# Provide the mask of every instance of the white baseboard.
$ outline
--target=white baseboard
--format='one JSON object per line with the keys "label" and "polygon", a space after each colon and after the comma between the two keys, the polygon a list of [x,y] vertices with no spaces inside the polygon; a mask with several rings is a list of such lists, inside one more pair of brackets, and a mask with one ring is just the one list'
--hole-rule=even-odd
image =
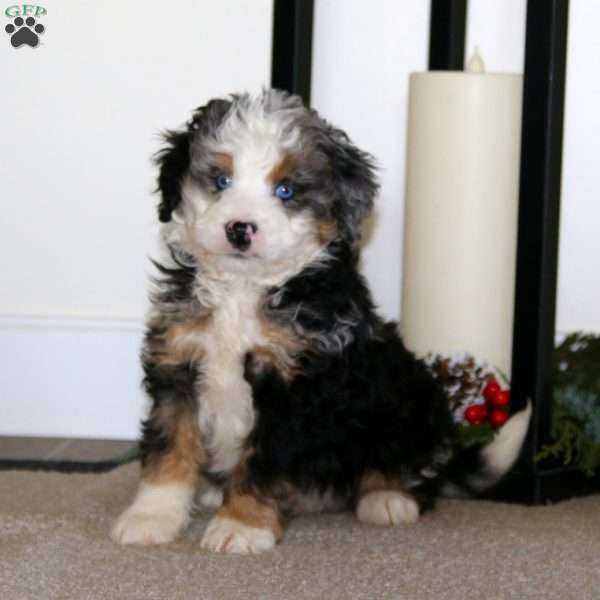
{"label": "white baseboard", "polygon": [[34,317],[0,316],[0,435],[92,438],[107,439],[134,439],[139,437],[140,422],[146,411],[147,401],[140,385],[142,374],[139,359],[144,322],[133,319],[88,319],[61,317]]}

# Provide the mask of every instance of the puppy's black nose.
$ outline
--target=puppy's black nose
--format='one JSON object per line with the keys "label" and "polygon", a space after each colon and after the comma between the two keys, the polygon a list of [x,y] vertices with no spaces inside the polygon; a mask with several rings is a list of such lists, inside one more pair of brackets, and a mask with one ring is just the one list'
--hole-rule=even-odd
{"label": "puppy's black nose", "polygon": [[252,222],[229,221],[225,226],[226,237],[233,247],[242,251],[244,251],[249,248],[252,240],[252,236],[257,232],[258,228],[256,224]]}

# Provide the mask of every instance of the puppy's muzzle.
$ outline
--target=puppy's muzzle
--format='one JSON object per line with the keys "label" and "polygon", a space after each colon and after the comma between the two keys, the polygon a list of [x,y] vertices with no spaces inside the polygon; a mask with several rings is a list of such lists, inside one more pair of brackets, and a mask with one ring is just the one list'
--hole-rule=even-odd
{"label": "puppy's muzzle", "polygon": [[256,224],[252,222],[229,221],[225,226],[225,233],[228,240],[233,247],[238,250],[243,251],[247,250],[250,246],[252,241],[252,237],[256,234],[258,228]]}

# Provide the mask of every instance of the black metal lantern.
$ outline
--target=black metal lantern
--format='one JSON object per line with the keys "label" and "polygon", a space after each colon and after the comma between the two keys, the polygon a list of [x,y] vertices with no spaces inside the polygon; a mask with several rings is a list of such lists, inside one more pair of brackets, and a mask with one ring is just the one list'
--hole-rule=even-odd
{"label": "black metal lantern", "polygon": [[[513,405],[516,410],[524,407],[529,398],[533,404],[533,416],[529,434],[514,472],[494,494],[496,498],[537,504],[557,500],[600,489],[599,477],[587,477],[576,467],[549,461],[538,461],[540,449],[551,441],[553,395],[556,301],[564,106],[569,1],[565,0],[528,0],[525,48],[518,227],[512,364],[512,391]],[[432,0],[429,69],[443,70],[462,69],[467,0]]]}
{"label": "black metal lantern", "polygon": [[[512,406],[518,411],[530,398],[533,404],[533,416],[529,434],[513,474],[494,493],[495,498],[537,504],[560,499],[600,489],[600,477],[587,478],[578,468],[550,462],[537,462],[539,451],[551,438],[553,393],[556,296],[566,60],[569,0],[527,0],[518,227],[512,365]],[[275,0],[272,85],[301,94],[308,104],[310,97],[310,82],[313,0]],[[463,70],[468,0],[431,0],[429,70]]]}
{"label": "black metal lantern", "polygon": [[291,93],[300,95],[306,105],[310,104],[312,53],[312,43],[314,0],[274,0],[271,78],[271,87],[286,90]]}

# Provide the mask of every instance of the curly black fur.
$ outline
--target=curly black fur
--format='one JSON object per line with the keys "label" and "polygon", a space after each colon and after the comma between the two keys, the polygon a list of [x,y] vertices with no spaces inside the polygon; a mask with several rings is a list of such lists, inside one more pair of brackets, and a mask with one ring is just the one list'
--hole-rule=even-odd
{"label": "curly black fur", "polygon": [[420,472],[434,465],[440,452],[453,446],[454,427],[448,409],[447,397],[429,373],[425,365],[404,348],[393,323],[385,323],[375,314],[369,292],[356,269],[356,257],[346,244],[336,245],[332,249],[336,259],[319,268],[306,270],[277,291],[278,305],[269,309],[269,315],[284,322],[291,312],[297,313],[297,322],[308,335],[316,331],[325,336],[335,335],[336,323],[349,323],[348,313],[353,312],[348,344],[331,352],[306,352],[300,358],[302,373],[288,383],[275,369],[252,369],[252,356],[248,356],[246,376],[252,385],[257,419],[250,443],[256,451],[249,464],[252,480],[266,490],[287,479],[305,493],[317,488],[321,493],[331,488],[338,495],[353,498],[361,475],[370,469],[405,480],[425,508],[429,506],[437,489]]}

